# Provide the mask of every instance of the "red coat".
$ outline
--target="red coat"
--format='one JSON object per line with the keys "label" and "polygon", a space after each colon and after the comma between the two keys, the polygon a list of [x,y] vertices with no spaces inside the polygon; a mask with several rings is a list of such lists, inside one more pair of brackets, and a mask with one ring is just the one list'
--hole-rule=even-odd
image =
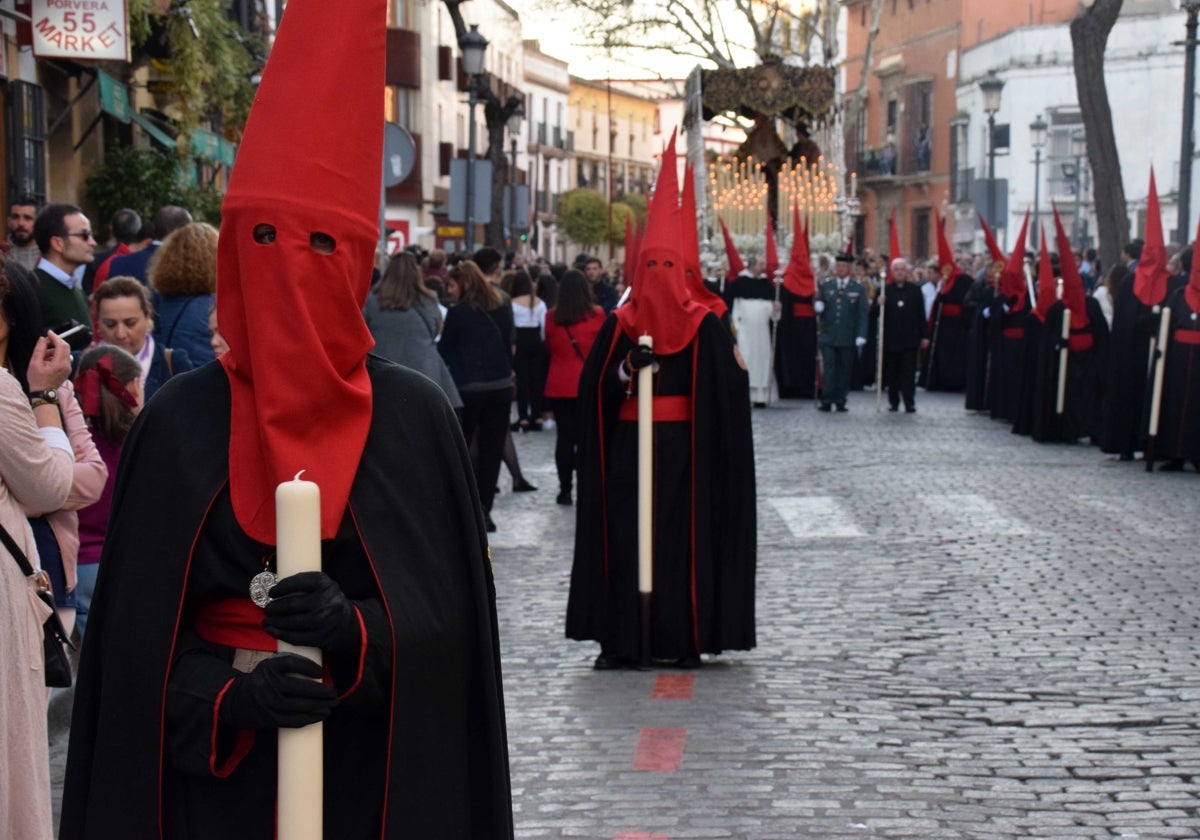
{"label": "red coat", "polygon": [[[548,312],[545,319],[545,341],[550,357],[549,369],[544,392],[545,398],[562,399],[573,399],[577,397],[578,385],[584,362],[606,317],[601,307],[593,307],[592,315],[580,322],[564,327],[554,322],[554,309]],[[575,341],[574,346],[571,341],[572,336]]]}

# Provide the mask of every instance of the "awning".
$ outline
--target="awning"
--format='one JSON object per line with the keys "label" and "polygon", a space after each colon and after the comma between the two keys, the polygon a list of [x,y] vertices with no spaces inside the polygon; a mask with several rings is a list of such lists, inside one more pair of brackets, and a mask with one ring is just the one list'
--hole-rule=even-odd
{"label": "awning", "polygon": [[198,128],[193,130],[191,138],[190,149],[191,154],[197,157],[203,158],[221,165],[232,166],[236,155],[236,146],[213,132]]}
{"label": "awning", "polygon": [[139,112],[130,112],[130,118],[137,124],[154,140],[165,148],[170,149],[176,148],[176,140],[170,136],[156,125],[147,117]]}
{"label": "awning", "polygon": [[102,110],[124,123],[130,123],[132,111],[130,106],[127,88],[102,70],[96,69],[99,92],[99,99]]}

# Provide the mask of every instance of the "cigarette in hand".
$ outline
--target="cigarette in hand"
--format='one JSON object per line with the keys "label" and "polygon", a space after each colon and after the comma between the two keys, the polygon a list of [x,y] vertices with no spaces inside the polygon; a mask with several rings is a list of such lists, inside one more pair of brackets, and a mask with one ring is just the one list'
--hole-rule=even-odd
{"label": "cigarette in hand", "polygon": [[77,325],[61,333],[55,335],[64,340],[73,335],[85,329],[85,325],[77,324]]}

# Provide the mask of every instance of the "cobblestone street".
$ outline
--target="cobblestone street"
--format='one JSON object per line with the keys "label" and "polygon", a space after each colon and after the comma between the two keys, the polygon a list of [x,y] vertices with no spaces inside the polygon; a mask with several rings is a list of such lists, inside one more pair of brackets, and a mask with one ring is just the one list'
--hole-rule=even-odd
{"label": "cobblestone street", "polygon": [[[700,671],[593,672],[596,647],[562,637],[575,509],[554,505],[553,431],[518,438],[522,467],[540,491],[513,495],[506,472],[493,515],[500,529],[493,535],[517,837],[679,840],[683,838],[1103,838],[1200,837],[1200,605],[1200,475],[1145,473],[1141,464],[1117,463],[1090,447],[1038,446],[995,422],[963,412],[959,395],[919,395],[917,415],[875,413],[873,393],[851,395],[849,414],[819,414],[811,403],[788,402],[754,412],[759,500],[758,648],[709,660]],[[54,743],[60,775],[64,735]]]}

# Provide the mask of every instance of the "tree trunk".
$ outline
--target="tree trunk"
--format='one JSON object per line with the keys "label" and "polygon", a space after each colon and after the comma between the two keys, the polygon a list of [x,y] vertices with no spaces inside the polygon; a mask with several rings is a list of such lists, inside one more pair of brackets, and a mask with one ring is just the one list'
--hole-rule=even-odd
{"label": "tree trunk", "polygon": [[1129,233],[1127,209],[1104,71],[1104,56],[1107,40],[1121,10],[1124,0],[1095,0],[1091,7],[1083,10],[1070,24],[1077,93],[1087,140],[1088,161],[1092,172],[1094,207],[1097,223],[1099,255],[1105,268],[1117,264],[1121,250],[1128,243]]}

